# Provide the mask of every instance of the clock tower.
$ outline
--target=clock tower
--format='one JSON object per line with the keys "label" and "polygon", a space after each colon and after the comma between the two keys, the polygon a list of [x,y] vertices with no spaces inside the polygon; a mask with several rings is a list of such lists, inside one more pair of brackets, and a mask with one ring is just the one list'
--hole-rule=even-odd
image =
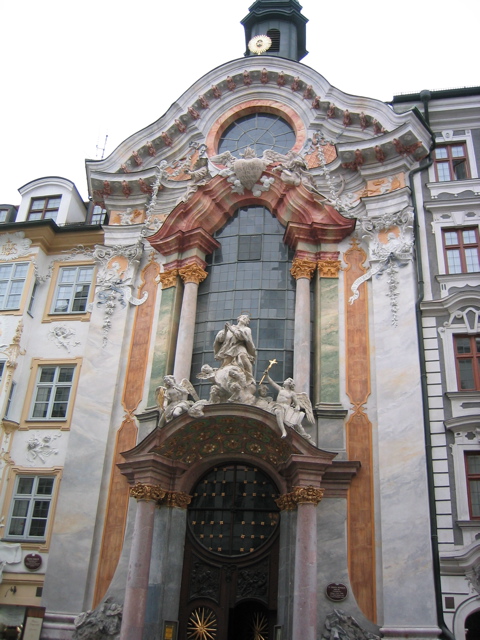
{"label": "clock tower", "polygon": [[256,0],[249,9],[249,13],[241,22],[244,27],[247,47],[245,55],[249,56],[259,52],[248,46],[254,36],[266,35],[271,41],[271,45],[263,54],[286,58],[296,61],[302,60],[308,52],[306,48],[306,24],[309,20],[301,14],[302,6],[295,0]]}

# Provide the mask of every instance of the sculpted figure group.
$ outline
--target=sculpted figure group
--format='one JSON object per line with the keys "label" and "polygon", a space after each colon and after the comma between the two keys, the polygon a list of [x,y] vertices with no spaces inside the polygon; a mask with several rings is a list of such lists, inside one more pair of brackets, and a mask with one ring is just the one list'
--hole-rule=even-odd
{"label": "sculpted figure group", "polygon": [[[293,428],[306,439],[311,440],[311,436],[305,430],[302,425],[304,418],[311,424],[315,423],[311,404],[307,393],[296,393],[294,380],[288,377],[281,386],[270,378],[269,370],[276,361],[271,361],[258,386],[253,376],[253,366],[256,359],[256,350],[249,325],[250,320],[248,315],[242,314],[237,318],[237,325],[226,322],[224,328],[217,333],[214,343],[214,357],[220,364],[217,369],[205,364],[196,378],[212,383],[208,400],[200,400],[192,384],[185,378],[178,384],[172,375],[164,376],[164,386],[157,387],[156,394],[157,404],[162,411],[162,424],[166,423],[184,413],[188,412],[191,416],[198,417],[203,415],[203,408],[207,405],[226,402],[246,404],[259,407],[275,415],[282,437],[287,437],[287,427]],[[266,379],[276,392],[276,400],[268,395],[268,387],[262,383]]]}

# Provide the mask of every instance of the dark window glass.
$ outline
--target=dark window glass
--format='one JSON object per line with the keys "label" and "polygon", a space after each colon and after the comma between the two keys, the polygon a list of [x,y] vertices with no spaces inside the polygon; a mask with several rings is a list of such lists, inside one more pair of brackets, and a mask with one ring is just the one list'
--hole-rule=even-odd
{"label": "dark window glass", "polygon": [[465,460],[467,479],[468,496],[469,500],[470,517],[473,519],[480,519],[480,452],[470,452],[465,454]]}
{"label": "dark window glass", "polygon": [[255,113],[240,118],[233,122],[225,131],[220,140],[218,152],[222,153],[228,150],[238,158],[248,146],[253,149],[260,158],[265,150],[271,149],[281,153],[287,153],[295,144],[295,134],[291,126],[283,119],[273,114]]}
{"label": "dark window glass", "polygon": [[467,160],[466,145],[463,143],[452,144],[440,146],[435,149],[435,164],[436,176],[438,181],[445,181],[462,180],[470,178]]}
{"label": "dark window glass", "polygon": [[457,374],[458,390],[480,390],[480,336],[455,336],[455,352],[457,367]]}
{"label": "dark window glass", "polygon": [[479,248],[478,227],[467,228],[445,229],[443,231],[445,258],[446,256],[447,273],[451,274],[480,272],[480,253]]}
{"label": "dark window glass", "polygon": [[212,469],[202,478],[193,491],[193,498],[188,510],[188,518],[190,529],[199,543],[210,551],[229,556],[241,555],[253,552],[265,543],[275,531],[279,520],[279,510],[275,502],[279,492],[269,477],[257,468],[239,464],[226,464]]}
{"label": "dark window glass", "polygon": [[232,322],[242,313],[249,313],[253,340],[257,348],[257,361],[253,371],[258,381],[270,361],[275,358],[278,362],[271,371],[272,378],[280,383],[293,375],[293,336],[295,289],[295,282],[289,271],[293,254],[283,243],[284,228],[265,207],[247,207],[239,210],[235,215],[215,236],[222,246],[211,257],[207,269],[210,275],[199,285],[191,380],[202,398],[209,398],[211,384],[199,383],[196,377],[204,363],[217,367],[213,354],[213,345],[216,334],[223,328],[226,321]]}

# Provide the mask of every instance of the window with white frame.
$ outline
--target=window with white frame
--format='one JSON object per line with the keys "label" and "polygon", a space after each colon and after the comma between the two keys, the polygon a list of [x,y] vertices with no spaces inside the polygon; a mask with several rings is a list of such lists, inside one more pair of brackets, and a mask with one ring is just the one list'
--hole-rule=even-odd
{"label": "window with white frame", "polygon": [[87,307],[90,290],[92,282],[94,266],[73,266],[71,267],[63,267],[60,269],[56,287],[51,313],[67,314],[84,313]]}
{"label": "window with white frame", "polygon": [[447,273],[452,274],[480,272],[480,262],[479,239],[478,227],[463,227],[461,228],[447,228],[443,229],[443,236]]}
{"label": "window with white frame", "polygon": [[44,540],[46,536],[49,514],[50,516],[55,480],[55,476],[17,475],[15,485],[11,508],[6,529],[6,538],[22,539],[29,541]]}
{"label": "window with white frame", "polygon": [[8,264],[4,263],[0,265],[0,310],[12,310],[20,308],[21,299],[28,271],[29,263],[12,263]]}
{"label": "window with white frame", "polygon": [[69,365],[49,366],[38,366],[36,382],[30,417],[31,419],[48,420],[58,420],[65,419],[67,415],[70,397],[74,378],[75,366]]}

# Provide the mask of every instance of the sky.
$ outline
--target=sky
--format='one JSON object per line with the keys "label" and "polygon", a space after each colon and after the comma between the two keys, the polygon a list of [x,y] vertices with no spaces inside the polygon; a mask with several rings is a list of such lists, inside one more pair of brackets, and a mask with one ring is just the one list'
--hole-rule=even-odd
{"label": "sky", "polygon": [[[0,81],[3,89],[0,128],[0,204],[20,204],[19,188],[31,180],[54,174],[74,181],[84,201],[88,198],[84,159],[100,159],[107,135],[106,157],[126,138],[158,119],[187,88],[211,69],[233,59],[242,57],[245,49],[244,30],[239,23],[254,0],[156,0],[86,0],[76,3],[59,0],[4,2],[0,12],[3,56],[0,65]],[[394,94],[480,85],[478,41],[479,0],[404,0],[400,3],[386,0],[300,0],[307,19],[307,48],[310,52],[301,62],[317,70],[331,84],[345,92],[390,101]]]}

